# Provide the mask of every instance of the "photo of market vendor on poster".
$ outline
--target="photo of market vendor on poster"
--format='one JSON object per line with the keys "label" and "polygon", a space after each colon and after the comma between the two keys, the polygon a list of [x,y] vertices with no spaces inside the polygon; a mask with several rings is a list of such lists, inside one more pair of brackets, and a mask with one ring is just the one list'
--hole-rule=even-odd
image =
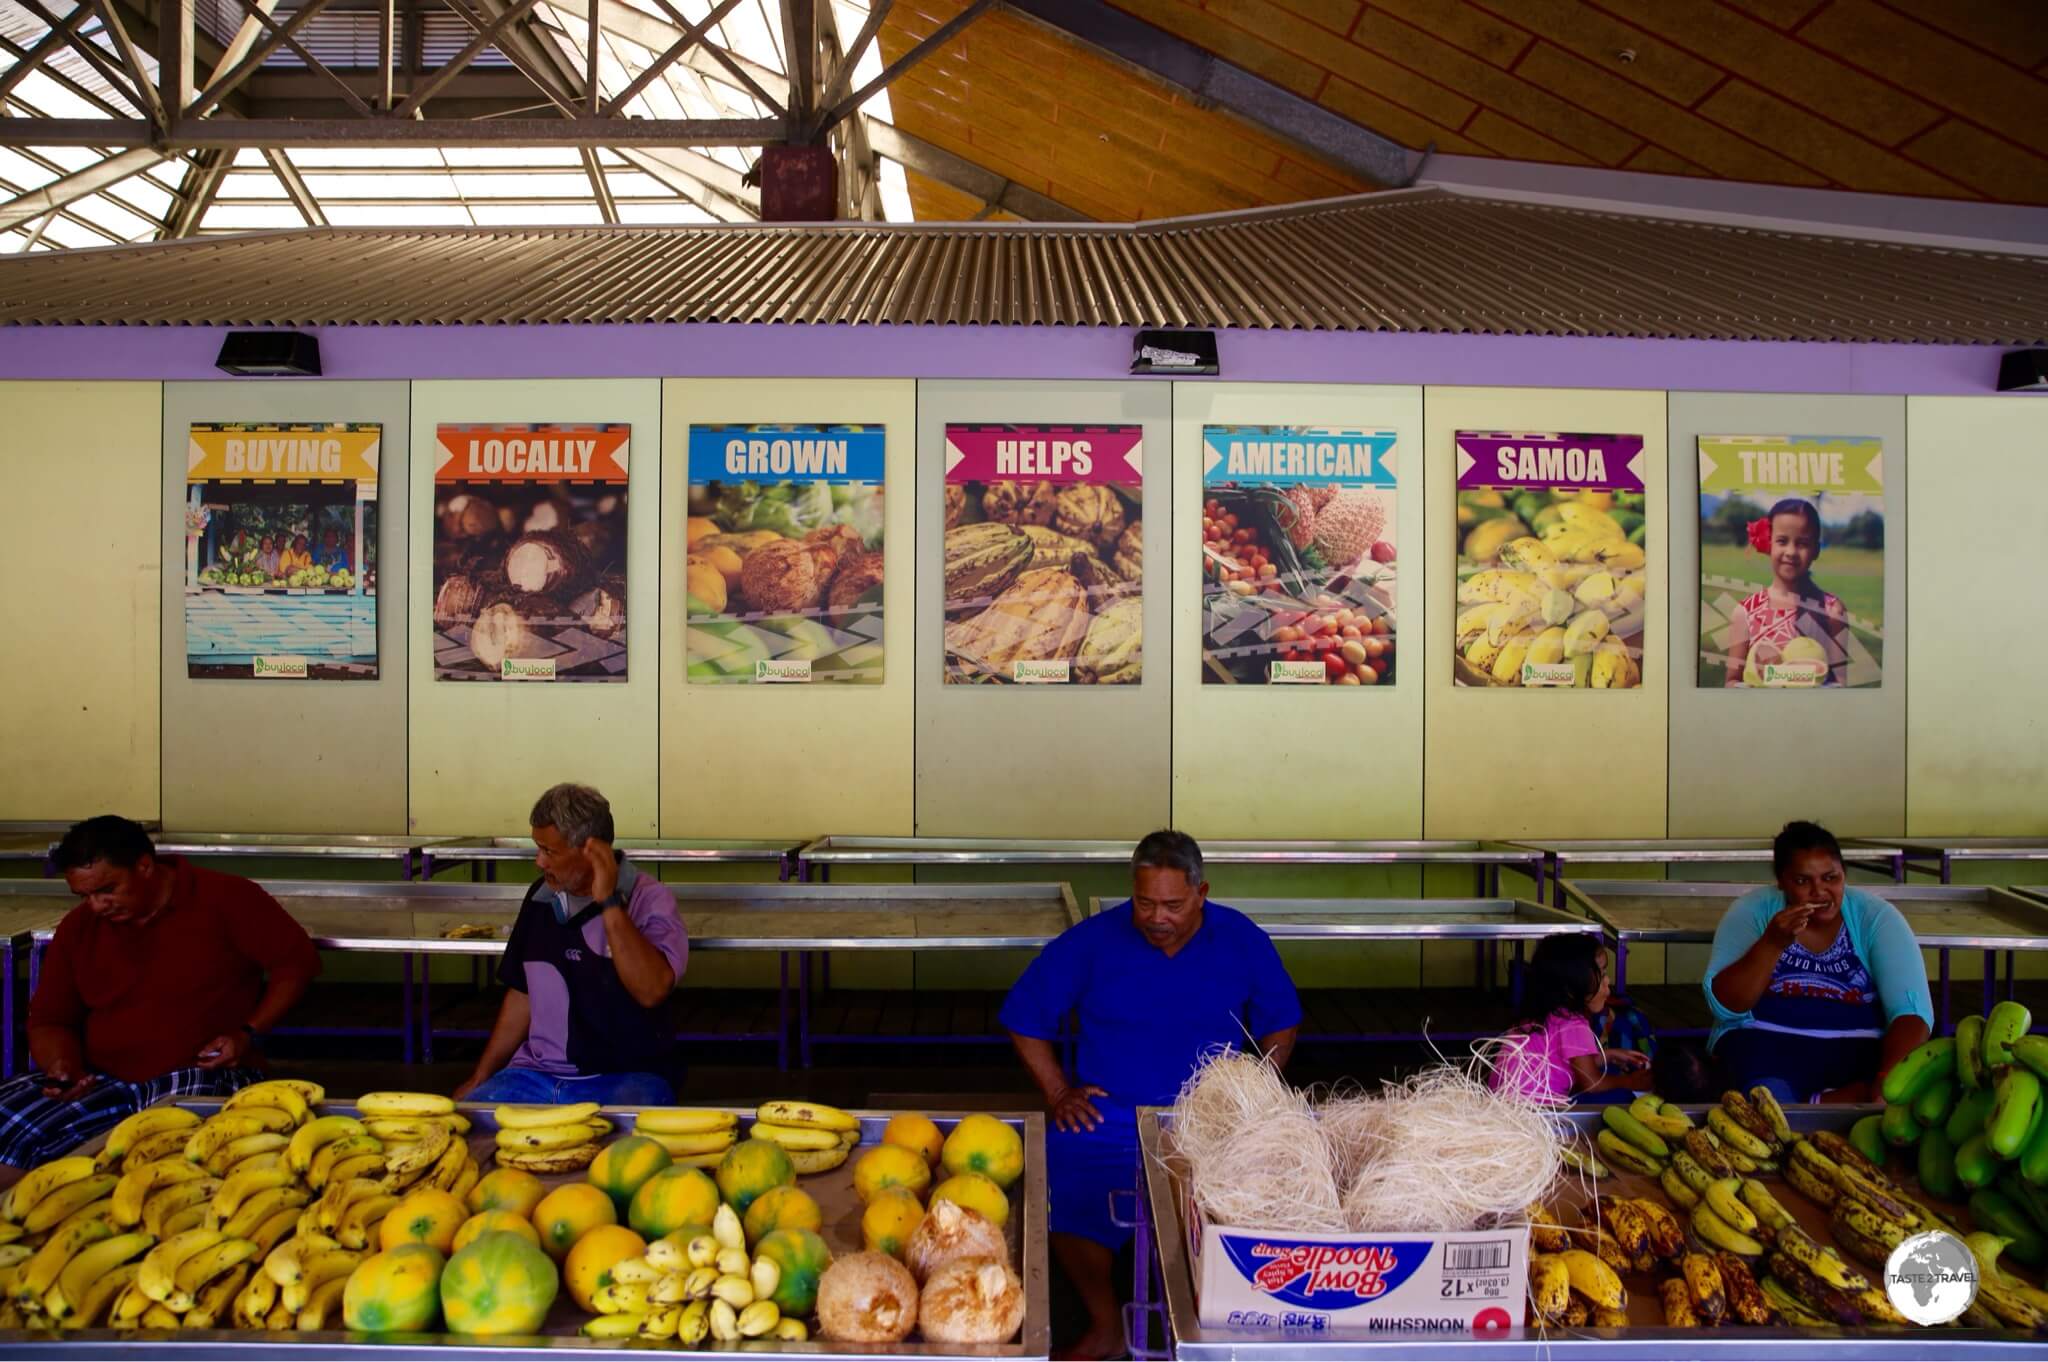
{"label": "photo of market vendor on poster", "polygon": [[187,674],[194,678],[374,680],[379,671],[375,563],[380,426],[373,424],[194,424],[188,434],[184,556]]}
{"label": "photo of market vendor on poster", "polygon": [[434,675],[437,680],[624,682],[627,674],[627,495],[630,425],[606,424],[441,425],[437,431],[433,540]]}
{"label": "photo of market vendor on poster", "polygon": [[1454,685],[1472,687],[1635,689],[1643,682],[1643,636],[1647,614],[1647,512],[1642,462],[1643,439],[1636,434],[1456,433],[1458,559],[1455,627]]}
{"label": "photo of market vendor on poster", "polygon": [[686,574],[687,680],[691,684],[846,682],[878,683],[884,678],[883,616],[885,427],[878,425],[697,425],[690,428]]}
{"label": "photo of market vendor on poster", "polygon": [[1202,528],[1203,684],[1385,684],[1393,680],[1395,645],[1395,432],[1331,427],[1205,426]]}
{"label": "photo of market vendor on poster", "polygon": [[959,424],[946,427],[944,574],[945,683],[1136,684],[1143,678],[1143,566],[1142,427],[1120,426]]}
{"label": "photo of market vendor on poster", "polygon": [[1884,631],[1884,514],[1882,440],[1861,436],[1766,435],[1700,437],[1701,623],[1699,684],[1704,687],[1831,689],[1881,686]]}

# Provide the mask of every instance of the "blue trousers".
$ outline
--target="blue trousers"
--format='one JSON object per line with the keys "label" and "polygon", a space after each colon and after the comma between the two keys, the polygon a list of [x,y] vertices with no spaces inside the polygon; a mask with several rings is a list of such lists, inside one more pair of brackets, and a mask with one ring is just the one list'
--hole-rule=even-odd
{"label": "blue trousers", "polygon": [[1138,1179],[1138,1144],[1134,1107],[1116,1105],[1098,1097],[1093,1100],[1104,1121],[1094,1131],[1075,1133],[1060,1131],[1049,1123],[1046,1132],[1050,1208],[1047,1222],[1051,1231],[1086,1238],[1115,1251],[1129,1241],[1133,1231],[1114,1224],[1110,1214],[1111,1193],[1136,1190]]}
{"label": "blue trousers", "polygon": [[671,1081],[654,1073],[634,1072],[557,1077],[534,1069],[507,1067],[489,1078],[467,1096],[467,1101],[541,1105],[562,1105],[588,1101],[610,1106],[664,1106],[673,1104],[675,1097]]}

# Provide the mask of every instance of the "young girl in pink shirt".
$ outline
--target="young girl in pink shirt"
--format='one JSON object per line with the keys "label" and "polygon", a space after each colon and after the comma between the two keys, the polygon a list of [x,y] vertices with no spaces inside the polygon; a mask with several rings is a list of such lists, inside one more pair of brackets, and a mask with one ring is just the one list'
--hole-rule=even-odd
{"label": "young girl in pink shirt", "polygon": [[1819,588],[1810,572],[1821,551],[1821,521],[1815,504],[1802,498],[1785,498],[1772,506],[1768,515],[1748,525],[1750,546],[1770,558],[1771,582],[1742,601],[1731,621],[1725,685],[1745,686],[1747,665],[1786,662],[1787,645],[1802,637],[1821,644],[1826,657],[1819,684],[1840,685],[1846,656],[1838,639],[1846,624],[1846,612],[1840,598]]}
{"label": "young girl in pink shirt", "polygon": [[1536,1101],[1562,1105],[1587,1094],[1650,1087],[1649,1056],[1634,1050],[1602,1050],[1591,1021],[1606,1007],[1611,987],[1611,955],[1599,937],[1588,934],[1546,937],[1535,949],[1525,974],[1521,1021],[1489,1047],[1492,1066],[1491,1085],[1497,1090],[1516,1091]]}

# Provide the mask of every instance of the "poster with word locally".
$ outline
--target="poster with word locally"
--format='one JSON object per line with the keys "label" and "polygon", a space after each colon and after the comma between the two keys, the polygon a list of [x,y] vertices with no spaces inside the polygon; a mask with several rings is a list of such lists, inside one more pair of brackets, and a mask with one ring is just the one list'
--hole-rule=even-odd
{"label": "poster with word locally", "polygon": [[381,428],[374,424],[194,424],[189,430],[185,507],[185,614],[188,675],[195,678],[369,680],[378,676],[376,569],[378,470]]}
{"label": "poster with word locally", "polygon": [[1142,678],[1143,611],[1142,434],[1139,426],[959,424],[946,428],[944,589],[943,594],[946,683],[1137,684]]}
{"label": "poster with word locally", "polygon": [[1648,550],[1642,440],[1638,434],[1456,433],[1458,535],[1454,675],[1458,686],[1623,689],[1642,685]]}
{"label": "poster with word locally", "polygon": [[696,425],[690,428],[686,575],[687,681],[693,684],[743,683],[880,682],[883,678],[883,616],[885,427],[878,425]]}
{"label": "poster with word locally", "polygon": [[440,681],[622,682],[627,678],[627,505],[630,425],[604,424],[440,425],[437,430],[433,554],[434,675]]}
{"label": "poster with word locally", "polygon": [[1878,437],[1815,435],[1700,436],[1700,686],[1795,689],[1881,686],[1884,630],[1884,516],[1882,442]]}
{"label": "poster with word locally", "polygon": [[1377,685],[1393,681],[1395,632],[1395,432],[1345,428],[1217,425],[1204,427],[1202,683]]}

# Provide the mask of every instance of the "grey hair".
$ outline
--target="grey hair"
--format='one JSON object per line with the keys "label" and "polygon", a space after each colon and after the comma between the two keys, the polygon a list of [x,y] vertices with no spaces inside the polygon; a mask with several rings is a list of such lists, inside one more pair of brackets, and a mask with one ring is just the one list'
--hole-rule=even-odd
{"label": "grey hair", "polygon": [[609,803],[601,793],[589,786],[572,783],[560,783],[544,792],[533,806],[528,822],[535,828],[551,826],[572,846],[577,847],[594,837],[609,844],[615,839],[615,824]]}
{"label": "grey hair", "polygon": [[1132,871],[1146,868],[1179,870],[1191,886],[1205,882],[1202,850],[1191,836],[1173,829],[1162,829],[1148,834],[1139,842],[1132,856]]}

